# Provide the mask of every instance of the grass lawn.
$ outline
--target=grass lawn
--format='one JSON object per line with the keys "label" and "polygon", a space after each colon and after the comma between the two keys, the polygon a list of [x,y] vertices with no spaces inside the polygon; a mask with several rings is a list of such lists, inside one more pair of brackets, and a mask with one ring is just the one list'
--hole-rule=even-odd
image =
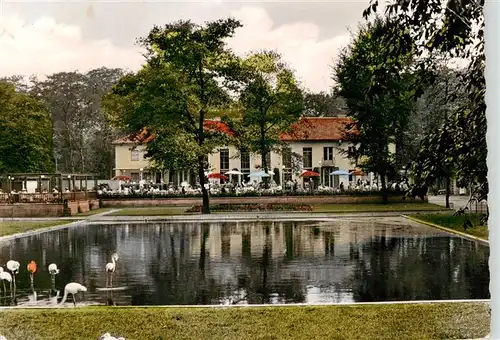
{"label": "grass lawn", "polygon": [[184,215],[196,215],[199,213],[186,213],[185,211],[191,207],[189,206],[180,206],[176,207],[172,206],[168,206],[164,207],[154,207],[132,208],[124,208],[116,212],[109,214],[111,216],[161,216]]}
{"label": "grass lawn", "polygon": [[39,229],[60,225],[67,224],[71,223],[73,221],[63,220],[55,220],[51,221],[0,221],[0,237],[34,230]]}
{"label": "grass lawn", "polygon": [[77,215],[73,215],[76,217],[80,217],[91,216],[97,214],[104,213],[104,212],[112,210],[112,208],[98,208],[98,209],[87,211],[89,212],[79,213]]}
{"label": "grass lawn", "polygon": [[2,311],[2,321],[0,325],[0,333],[9,339],[20,339],[81,340],[96,339],[102,334],[108,332],[115,336],[124,336],[127,340],[158,339],[213,340],[228,339],[308,339],[463,339],[479,338],[489,333],[489,319],[486,303],[441,303],[437,304],[410,304],[346,306],[299,307],[230,308],[226,309],[182,308],[98,307],[54,309],[21,309]]}
{"label": "grass lawn", "polygon": [[358,212],[381,212],[404,211],[408,212],[413,211],[434,211],[449,210],[441,206],[429,203],[401,203],[379,204],[375,203],[369,204],[362,203],[356,204],[313,204],[313,212],[331,213]]}
{"label": "grass lawn", "polygon": [[[394,203],[385,205],[383,204],[363,204],[312,204],[313,212],[322,213],[339,213],[362,212],[383,212],[398,211],[402,212],[423,211],[433,211],[448,210],[443,207],[438,205],[427,203]],[[195,215],[199,213],[186,213],[185,211],[192,206],[184,206],[174,207],[168,206],[166,207],[154,207],[132,208],[123,208],[122,210],[109,214],[115,216],[161,216],[184,215]],[[219,212],[223,214],[228,212]]]}
{"label": "grass lawn", "polygon": [[480,220],[481,214],[468,214],[467,216],[471,221],[474,227],[464,230],[463,225],[465,221],[466,216],[456,216],[444,214],[420,214],[416,215],[412,215],[411,217],[438,225],[447,228],[465,233],[487,240],[488,238],[488,226],[480,226]]}

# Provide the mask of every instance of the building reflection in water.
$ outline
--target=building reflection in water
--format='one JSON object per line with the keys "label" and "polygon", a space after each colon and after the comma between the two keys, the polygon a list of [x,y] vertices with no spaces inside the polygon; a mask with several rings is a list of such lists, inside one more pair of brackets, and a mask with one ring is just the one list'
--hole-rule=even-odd
{"label": "building reflection in water", "polygon": [[[84,295],[87,301],[123,305],[221,304],[293,303],[297,302],[318,303],[341,303],[357,301],[377,301],[435,299],[489,298],[488,248],[484,246],[397,218],[383,219],[338,219],[326,222],[244,222],[95,225],[51,232],[15,240],[0,246],[0,258],[5,262],[11,258],[25,264],[32,260],[42,261],[41,271],[36,274],[37,288],[50,291],[50,277],[47,272],[47,263],[56,262],[61,271],[56,280],[57,289],[62,290],[66,283],[73,281],[86,285],[90,290]],[[116,250],[120,255],[113,281],[115,287],[123,288],[111,294],[97,290],[105,286],[106,277],[104,267]],[[20,272],[18,285],[19,303],[27,299],[29,284],[28,273]]]}

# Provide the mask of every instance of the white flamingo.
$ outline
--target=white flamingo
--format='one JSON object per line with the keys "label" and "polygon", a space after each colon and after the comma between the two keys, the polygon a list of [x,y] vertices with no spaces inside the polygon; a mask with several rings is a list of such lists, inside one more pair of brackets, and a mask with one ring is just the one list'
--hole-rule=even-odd
{"label": "white flamingo", "polygon": [[[10,290],[12,294],[12,277],[10,273],[5,271],[4,271],[3,267],[0,267],[0,279],[3,283],[3,289],[5,294],[6,294],[6,290],[5,281],[8,281],[10,284]],[[1,337],[0,339],[1,340]]]}
{"label": "white flamingo", "polygon": [[50,265],[49,263],[48,270],[51,277],[52,284],[52,288],[55,292],[55,275],[56,275],[60,272],[55,263],[51,263]]}
{"label": "white flamingo", "polygon": [[16,261],[12,260],[9,260],[6,265],[7,269],[11,272],[13,281],[14,293],[15,296],[16,288],[16,284],[15,275],[19,273],[20,263]]}
{"label": "white flamingo", "polygon": [[86,292],[87,288],[84,286],[78,283],[72,282],[73,283],[69,283],[65,286],[63,299],[60,303],[61,305],[65,303],[67,298],[68,294],[72,294],[74,306],[76,307],[76,300],[75,295],[79,292]]}
{"label": "white flamingo", "polygon": [[106,333],[102,335],[101,335],[99,339],[100,340],[125,340],[125,338],[121,337],[116,338],[116,337],[111,336],[111,334],[110,333]]}
{"label": "white flamingo", "polygon": [[114,271],[115,273],[116,265],[116,261],[118,261],[119,257],[117,253],[114,253],[112,256],[112,262],[106,264],[106,267],[105,267],[107,275],[106,282],[106,287],[108,287],[108,282],[110,283],[109,285],[112,286],[112,280]]}

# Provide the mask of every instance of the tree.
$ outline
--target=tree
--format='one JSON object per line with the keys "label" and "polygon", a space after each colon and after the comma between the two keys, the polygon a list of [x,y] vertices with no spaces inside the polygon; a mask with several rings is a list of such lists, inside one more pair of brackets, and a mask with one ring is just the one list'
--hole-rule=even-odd
{"label": "tree", "polygon": [[36,99],[26,94],[17,92],[14,85],[3,82],[0,82],[0,172],[49,172],[53,170],[52,153],[52,130],[50,114],[45,106]]}
{"label": "tree", "polygon": [[249,151],[258,153],[261,157],[263,170],[267,173],[270,166],[267,160],[267,156],[273,150],[279,150],[281,134],[289,129],[291,125],[299,119],[303,111],[303,94],[292,72],[284,63],[279,55],[273,52],[266,51],[249,56],[243,63],[243,71],[245,79],[245,85],[240,97],[240,104],[243,111],[239,137],[242,147]]}
{"label": "tree", "polygon": [[[449,1],[431,0],[424,2],[417,0],[396,0],[386,7],[386,14],[408,29],[409,34],[417,44],[415,49],[421,69],[432,70],[436,67],[435,55],[469,60],[468,67],[461,73],[461,82],[464,86],[466,95],[466,101],[456,109],[456,114],[452,116],[452,120],[457,161],[458,166],[456,174],[459,185],[466,186],[472,183],[477,183],[483,188],[487,188],[487,171],[486,156],[487,152],[486,141],[486,122],[484,94],[485,90],[484,67],[484,19],[483,12],[484,0],[474,1]],[[369,7],[364,11],[364,15],[367,19],[378,6],[378,0],[372,0]],[[380,35],[389,45],[394,36],[391,32],[381,32]],[[401,54],[400,49],[396,48],[391,51],[391,57],[396,57]],[[449,94],[449,98],[453,100],[458,94],[453,92]]]}
{"label": "tree", "polygon": [[122,69],[114,69],[100,68],[91,70],[84,74],[77,72],[63,72],[52,74],[42,81],[32,77],[28,92],[40,99],[51,110],[54,133],[54,156],[56,163],[56,171],[65,172],[96,173],[106,178],[110,175],[114,165],[112,141],[116,135],[107,123],[100,107],[101,98],[123,74]]}
{"label": "tree", "polygon": [[151,136],[147,145],[147,155],[157,168],[170,170],[196,167],[203,197],[203,214],[210,214],[208,191],[205,187],[205,172],[208,167],[207,158],[227,132],[221,132],[216,126],[207,126],[206,119],[219,114],[219,108],[231,101],[229,90],[237,90],[240,83],[240,61],[226,46],[225,40],[233,35],[235,30],[242,25],[234,19],[225,19],[206,23],[203,27],[188,21],[181,21],[161,27],[155,26],[146,37],[139,39],[140,44],[146,48],[146,65],[136,74],[131,74],[123,77],[107,96],[105,106],[112,122],[130,132],[136,132],[146,127],[146,134]]}
{"label": "tree", "polygon": [[412,172],[417,186],[420,187],[424,186],[428,187],[433,185],[440,180],[445,180],[446,184],[446,207],[449,208],[450,206],[449,198],[451,193],[451,180],[457,168],[457,159],[454,136],[453,126],[449,124],[446,120],[438,130],[438,131],[422,140],[420,148],[416,160],[413,164]]}
{"label": "tree", "polygon": [[[442,61],[436,60],[437,65],[436,70],[436,78],[432,83],[426,84],[422,96],[417,99],[417,107],[410,117],[408,128],[404,133],[403,145],[400,150],[401,163],[409,168],[417,157],[420,147],[420,141],[431,138],[436,134],[436,129],[440,127],[447,121],[448,126],[453,120],[453,116],[456,111],[465,101],[466,95],[464,86],[460,82],[460,75],[459,71],[448,67],[445,60]],[[455,100],[450,97],[451,93],[455,93]]]}
{"label": "tree", "polygon": [[[345,99],[349,117],[353,117],[354,123],[348,124],[345,139],[350,141],[356,147],[349,152],[348,156],[356,161],[358,165],[367,171],[376,173],[380,176],[383,202],[388,203],[386,179],[397,167],[395,155],[389,148],[390,144],[400,145],[403,132],[407,126],[410,114],[416,105],[412,99],[415,92],[419,90],[414,73],[411,67],[413,58],[413,44],[405,29],[392,20],[377,18],[372,22],[361,27],[350,46],[342,51],[340,58],[335,67],[334,79],[338,85],[336,91]],[[384,40],[378,37],[385,31],[400,32],[390,45],[386,44]],[[391,49],[395,46],[404,47],[406,52],[396,58],[389,58]]]}
{"label": "tree", "polygon": [[332,93],[321,92],[317,93],[312,93],[310,92],[305,94],[304,101],[304,111],[303,116],[314,117],[327,117],[336,116],[340,113],[345,113],[345,104],[344,99]]}

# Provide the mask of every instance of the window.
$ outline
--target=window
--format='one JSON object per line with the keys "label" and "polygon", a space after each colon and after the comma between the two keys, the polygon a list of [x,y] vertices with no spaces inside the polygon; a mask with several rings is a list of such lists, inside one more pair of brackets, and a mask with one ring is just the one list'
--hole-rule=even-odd
{"label": "window", "polygon": [[220,158],[220,172],[223,174],[225,172],[229,171],[229,149],[221,149],[219,150]]}
{"label": "window", "polygon": [[349,146],[348,149],[348,153],[350,154],[354,154],[356,151],[356,147],[354,146]]}
{"label": "window", "polygon": [[311,169],[312,167],[312,148],[310,147],[304,147],[303,150],[303,168],[306,169]]}
{"label": "window", "polygon": [[292,167],[292,154],[291,149],[287,147],[288,148],[283,148],[282,153],[282,164],[283,164],[285,168],[287,168],[291,169]]}
{"label": "window", "polygon": [[133,149],[135,150],[131,150],[131,161],[139,161],[140,155],[140,154],[139,150]]}
{"label": "window", "polygon": [[[265,157],[266,163],[268,169],[271,169],[271,152],[268,152]],[[264,167],[264,164],[261,165]]]}
{"label": "window", "polygon": [[139,182],[140,178],[140,177],[139,173],[133,172],[131,174],[131,178],[132,182]]}
{"label": "window", "polygon": [[324,147],[323,150],[323,160],[326,161],[332,161],[333,159],[333,147]]}
{"label": "window", "polygon": [[244,172],[246,171],[244,170],[250,170],[250,153],[247,151],[241,151],[240,153],[241,171]]}

